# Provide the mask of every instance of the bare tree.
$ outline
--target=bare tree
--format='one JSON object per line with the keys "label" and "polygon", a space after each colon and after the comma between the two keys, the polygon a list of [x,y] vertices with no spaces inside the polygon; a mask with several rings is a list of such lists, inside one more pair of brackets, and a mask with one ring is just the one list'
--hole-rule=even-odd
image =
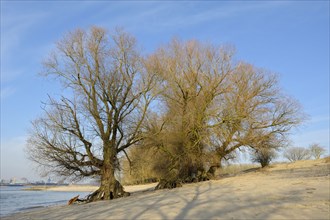
{"label": "bare tree", "polygon": [[269,148],[271,146],[262,144],[271,138],[284,142],[287,133],[294,127],[300,124],[304,117],[299,104],[293,99],[282,94],[278,88],[276,75],[269,73],[264,70],[256,68],[249,64],[243,63],[239,63],[234,72],[229,76],[228,80],[231,90],[224,94],[224,99],[218,103],[219,108],[219,112],[217,116],[217,120],[219,125],[215,128],[212,139],[214,152],[220,162],[223,158],[227,159],[234,152],[244,147],[249,147],[255,149],[265,147]]}
{"label": "bare tree", "polygon": [[108,200],[126,195],[121,184],[115,179],[115,171],[120,168],[118,158],[118,154],[124,154],[126,149],[142,140],[143,138],[142,124],[145,118],[150,104],[153,98],[150,92],[153,82],[153,77],[147,75],[143,65],[143,61],[136,47],[135,38],[120,30],[110,37],[104,29],[93,26],[89,31],[77,30],[66,35],[62,40],[57,43],[57,48],[44,63],[44,75],[53,76],[62,83],[66,95],[61,96],[58,100],[50,97],[44,109],[45,114],[32,123],[32,130],[28,142],[28,152],[32,160],[37,162],[49,171],[64,176],[79,178],[100,176],[100,188],[89,197],[89,201],[103,199]]}
{"label": "bare tree", "polygon": [[286,149],[286,150],[283,154],[283,156],[287,159],[292,162],[300,160],[305,160],[310,159],[310,153],[309,149],[308,149],[301,147],[293,147]]}
{"label": "bare tree", "polygon": [[322,146],[319,145],[321,144],[313,143],[315,144],[311,144],[309,147],[310,152],[311,156],[315,158],[316,159],[318,159],[327,152],[326,151]]}

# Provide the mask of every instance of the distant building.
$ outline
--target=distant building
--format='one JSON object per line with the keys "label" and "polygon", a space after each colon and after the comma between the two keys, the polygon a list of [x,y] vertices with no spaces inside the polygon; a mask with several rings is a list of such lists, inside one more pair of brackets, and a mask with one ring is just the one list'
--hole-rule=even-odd
{"label": "distant building", "polygon": [[9,183],[11,184],[15,184],[16,182],[16,178],[14,177],[12,178],[11,178]]}

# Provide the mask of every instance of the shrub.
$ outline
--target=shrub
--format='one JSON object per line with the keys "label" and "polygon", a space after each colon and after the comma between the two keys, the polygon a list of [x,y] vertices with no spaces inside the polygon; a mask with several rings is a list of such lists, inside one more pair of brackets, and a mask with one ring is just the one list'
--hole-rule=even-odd
{"label": "shrub", "polygon": [[252,162],[260,163],[262,167],[268,166],[272,160],[276,158],[277,155],[276,154],[274,150],[275,149],[264,148],[260,148],[262,149],[255,149],[252,154],[251,158]]}

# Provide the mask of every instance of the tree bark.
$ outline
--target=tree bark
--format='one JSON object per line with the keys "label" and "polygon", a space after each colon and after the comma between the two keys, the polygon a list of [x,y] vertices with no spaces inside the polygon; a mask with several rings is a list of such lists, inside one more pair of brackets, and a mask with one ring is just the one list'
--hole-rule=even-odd
{"label": "tree bark", "polygon": [[131,194],[129,192],[125,192],[123,187],[119,181],[115,178],[114,172],[115,170],[110,167],[106,167],[102,170],[101,179],[101,183],[99,189],[90,195],[87,199],[88,202],[91,202],[99,200],[110,200],[118,198],[123,197],[129,196]]}
{"label": "tree bark", "polygon": [[162,189],[171,189],[175,188],[182,187],[182,182],[181,182],[178,180],[169,181],[169,180],[162,179],[155,188],[155,190]]}
{"label": "tree bark", "polygon": [[218,175],[218,172],[221,167],[220,165],[212,165],[209,169],[207,173],[207,177],[210,179],[217,179]]}
{"label": "tree bark", "polygon": [[207,172],[207,177],[210,179],[217,179],[219,175],[219,171],[222,169],[222,165],[221,160],[222,162],[223,157],[220,156],[219,161],[218,161],[211,165],[208,171]]}
{"label": "tree bark", "polygon": [[88,197],[88,202],[90,202],[100,200],[110,200],[130,195],[130,193],[124,191],[124,189],[120,182],[115,178],[116,162],[117,161],[116,157],[116,153],[114,149],[109,146],[110,145],[105,144],[104,151],[104,161],[103,165],[101,169],[101,181],[99,189],[97,190]]}

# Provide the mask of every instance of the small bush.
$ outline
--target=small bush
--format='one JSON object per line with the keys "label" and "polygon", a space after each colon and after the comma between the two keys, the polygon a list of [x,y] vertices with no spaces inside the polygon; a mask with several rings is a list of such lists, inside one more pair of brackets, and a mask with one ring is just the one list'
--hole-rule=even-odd
{"label": "small bush", "polygon": [[252,154],[252,159],[251,157],[252,162],[260,163],[262,167],[265,167],[269,165],[272,160],[276,158],[277,155],[273,149],[266,148],[262,148],[260,149],[255,149]]}

